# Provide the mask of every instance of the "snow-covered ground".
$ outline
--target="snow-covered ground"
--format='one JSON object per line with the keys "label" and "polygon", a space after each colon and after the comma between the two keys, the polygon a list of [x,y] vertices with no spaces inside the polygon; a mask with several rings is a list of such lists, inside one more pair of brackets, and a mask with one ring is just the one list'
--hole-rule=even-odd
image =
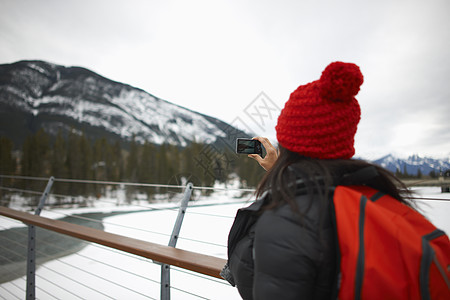
{"label": "snow-covered ground", "polygon": [[[93,244],[89,244],[77,253],[41,265],[37,270],[36,285],[36,295],[38,299],[160,299],[160,277],[161,267],[148,260]],[[226,259],[226,244],[228,233],[237,209],[246,205],[251,199],[250,194],[240,198],[240,191],[217,191],[211,195],[191,202],[184,219],[177,247]],[[167,245],[177,214],[177,209],[169,209],[130,213],[105,218],[103,222],[106,231],[144,240]],[[240,299],[236,290],[223,281],[172,267],[171,276],[171,299]],[[442,229],[448,234],[450,230],[450,193],[440,194],[440,188],[431,187],[413,189],[422,197],[445,199],[441,201],[436,200],[418,201],[420,209],[437,227]],[[0,298],[9,299],[24,299],[25,278],[20,278],[0,285]],[[106,212],[114,210],[140,210],[141,206],[115,206],[106,202],[100,202],[92,208],[72,209],[64,214],[98,211]],[[23,225],[0,216],[0,224],[3,228]],[[61,210],[42,211],[42,216],[53,218],[61,218]],[[161,208],[174,206],[174,204],[161,203],[150,206]]]}
{"label": "snow-covered ground", "polygon": [[421,212],[437,227],[445,231],[447,235],[450,235],[450,193],[441,193],[440,187],[421,187],[411,189],[416,192],[418,197],[438,199],[443,199],[441,200],[420,200],[416,201]]}

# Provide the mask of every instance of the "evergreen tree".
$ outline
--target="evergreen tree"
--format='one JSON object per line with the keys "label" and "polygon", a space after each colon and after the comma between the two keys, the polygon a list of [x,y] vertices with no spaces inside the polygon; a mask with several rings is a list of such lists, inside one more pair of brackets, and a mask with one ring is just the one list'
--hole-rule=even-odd
{"label": "evergreen tree", "polygon": [[[209,187],[213,186],[216,179],[220,176],[222,176],[222,164],[220,161],[222,160],[223,154],[220,150],[214,147],[214,145],[204,144],[193,142],[191,146],[191,151],[192,156],[187,158],[187,159],[192,161],[189,163],[194,165],[192,171],[194,177],[199,179],[201,186]],[[206,195],[211,193],[213,190],[203,190],[202,193]]]}
{"label": "evergreen tree", "polygon": [[137,178],[137,170],[139,162],[139,151],[137,143],[134,135],[130,144],[130,148],[127,159],[126,169],[126,173],[125,175],[127,180],[131,182],[136,182]]}
{"label": "evergreen tree", "polygon": [[33,173],[37,174],[37,176],[50,177],[51,168],[50,157],[50,138],[48,134],[41,128],[36,134],[35,139],[36,146],[35,150],[37,155],[36,158],[37,162],[35,166],[36,166],[37,170]]}
{"label": "evergreen tree", "polygon": [[403,168],[403,174],[402,174],[404,178],[409,178],[409,174],[408,174],[406,165],[404,165]]}
{"label": "evergreen tree", "polygon": [[195,165],[194,162],[194,153],[193,155],[194,142],[187,146],[181,151],[181,155],[180,164],[181,173],[189,174],[193,174]]}
{"label": "evergreen tree", "polygon": [[[92,180],[94,179],[94,172],[93,153],[91,145],[84,133],[79,137],[79,142],[81,153],[81,179]],[[84,184],[81,190],[83,195],[90,195],[94,194],[94,189],[95,189],[94,185],[90,184]]]}
{"label": "evergreen tree", "polygon": [[0,174],[5,175],[13,175],[15,172],[16,163],[12,155],[13,147],[13,142],[9,139],[5,137],[0,137]]}
{"label": "evergreen tree", "polygon": [[[57,178],[68,178],[69,174],[67,167],[67,143],[62,134],[61,130],[59,130],[53,145],[51,159],[50,158],[51,164],[51,175]],[[67,195],[69,188],[69,184],[62,182],[58,182],[53,185],[52,189],[55,193],[60,194]]]}
{"label": "evergreen tree", "polygon": [[[130,148],[127,159],[125,175],[127,181],[132,182],[136,182],[137,180],[137,172],[139,161],[139,151],[137,143],[135,139],[135,138],[134,134],[132,140],[130,144]],[[127,198],[127,202],[130,203],[136,190],[137,189],[133,186],[127,186],[126,191]]]}
{"label": "evergreen tree", "polygon": [[395,176],[401,178],[402,176],[402,174],[399,168],[396,168]]}
{"label": "evergreen tree", "polygon": [[[84,135],[78,135],[72,130],[69,135],[68,141],[67,164],[68,171],[70,179],[93,179],[92,162],[93,161],[92,154],[92,150],[89,143]],[[74,196],[77,195],[86,195],[93,192],[92,186],[88,185],[84,183],[71,183],[70,185],[69,194]]]}
{"label": "evergreen tree", "polygon": [[124,169],[122,155],[122,149],[119,141],[116,141],[112,148],[111,157],[111,171],[108,175],[108,180],[115,181],[120,181],[123,179],[124,173]]}
{"label": "evergreen tree", "polygon": [[256,187],[264,175],[265,172],[255,160],[251,159],[244,155],[239,155],[238,159],[236,160],[237,166],[236,165],[238,175],[240,176],[242,186],[245,188],[250,187]]}
{"label": "evergreen tree", "polygon": [[25,140],[23,145],[22,158],[22,175],[27,176],[33,176],[40,177],[49,176],[51,167],[50,166],[49,157],[50,153],[49,140],[49,136],[41,129],[34,135],[29,135]]}
{"label": "evergreen tree", "polygon": [[68,140],[67,163],[67,167],[69,174],[70,179],[82,179],[82,172],[81,168],[82,164],[81,151],[78,135],[72,130],[69,134]]}
{"label": "evergreen tree", "polygon": [[[21,166],[22,164],[21,175],[25,176],[42,177],[50,177],[51,165],[49,160],[50,154],[49,137],[42,128],[34,135],[29,135],[25,140],[23,146]],[[29,180],[23,180],[20,185],[24,190],[43,191],[46,185],[45,181]],[[29,199],[31,200],[30,205],[35,206],[38,204],[39,196],[34,196]]]}
{"label": "evergreen tree", "polygon": [[59,131],[55,139],[52,150],[51,161],[51,165],[52,175],[58,178],[66,178],[68,174],[67,171],[66,158],[67,160],[67,148],[66,141],[62,135],[61,131]]}
{"label": "evergreen tree", "polygon": [[[155,171],[157,162],[156,155],[156,150],[155,146],[147,142],[142,146],[139,166],[138,171],[138,181],[142,183],[155,183],[156,181]],[[144,188],[140,190],[145,192],[150,198],[154,193],[154,188]]]}
{"label": "evergreen tree", "polygon": [[193,174],[194,177],[199,179],[202,186],[206,186],[211,180],[211,178],[214,178],[214,174],[211,162],[212,161],[211,154],[211,149],[206,148],[201,144],[194,141],[190,145],[185,157],[186,160],[187,172]]}
{"label": "evergreen tree", "polygon": [[436,174],[435,170],[431,170],[433,171],[430,171],[429,176],[434,179],[435,178],[437,177]]}
{"label": "evergreen tree", "polygon": [[[26,137],[22,146],[22,154],[20,164],[21,164],[20,171],[20,175],[25,176],[30,176],[32,175],[32,171],[33,165],[35,158],[32,157],[33,153],[32,148],[33,150],[33,137],[30,135]],[[32,183],[27,180],[22,180],[18,182],[21,189],[27,189],[31,188],[30,185]]]}
{"label": "evergreen tree", "polygon": [[170,178],[169,173],[170,175],[170,170],[168,155],[167,150],[168,148],[166,144],[162,144],[161,146],[160,144],[157,154],[157,165],[156,169],[157,179],[157,183],[163,184],[167,184]]}
{"label": "evergreen tree", "polygon": [[[9,139],[5,137],[0,137],[0,175],[15,175],[16,164],[14,159],[12,155],[13,146],[13,142]],[[8,207],[9,205],[9,196],[8,198],[6,190],[0,189],[0,205]],[[13,180],[8,178],[0,178],[0,186],[12,187]]]}
{"label": "evergreen tree", "polygon": [[166,150],[167,155],[166,155],[168,163],[167,177],[167,181],[165,181],[166,185],[172,177],[175,176],[180,173],[181,169],[180,155],[179,151],[178,146],[168,144],[166,148],[167,152]]}
{"label": "evergreen tree", "polygon": [[108,180],[111,166],[112,162],[112,151],[111,147],[106,138],[102,137],[102,138],[96,140],[94,144],[93,151],[93,175],[96,180],[104,181]]}

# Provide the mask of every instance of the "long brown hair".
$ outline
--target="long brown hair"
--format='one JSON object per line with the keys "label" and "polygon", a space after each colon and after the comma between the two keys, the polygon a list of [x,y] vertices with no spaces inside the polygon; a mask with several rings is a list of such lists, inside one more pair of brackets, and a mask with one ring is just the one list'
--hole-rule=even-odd
{"label": "long brown hair", "polygon": [[[271,200],[267,208],[273,208],[287,203],[295,210],[298,208],[294,199],[300,188],[306,193],[318,198],[321,202],[321,206],[325,207],[333,187],[342,183],[342,179],[347,175],[355,172],[364,168],[372,166],[376,171],[377,175],[363,183],[364,184],[391,196],[401,202],[414,208],[414,204],[411,199],[411,193],[404,184],[393,174],[387,170],[381,167],[362,160],[351,159],[341,160],[337,159],[327,160],[309,158],[290,151],[280,146],[280,155],[272,168],[266,174],[260,183],[257,189],[257,198],[267,191],[271,192]],[[295,182],[300,179],[303,182],[300,187]]]}

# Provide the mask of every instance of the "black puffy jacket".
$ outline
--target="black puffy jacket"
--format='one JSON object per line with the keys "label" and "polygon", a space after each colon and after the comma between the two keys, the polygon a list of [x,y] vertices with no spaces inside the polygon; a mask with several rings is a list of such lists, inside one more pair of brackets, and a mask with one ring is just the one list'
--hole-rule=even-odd
{"label": "black puffy jacket", "polygon": [[[300,195],[295,198],[299,211],[305,216],[301,218],[287,204],[272,210],[264,210],[256,222],[252,221],[247,224],[235,224],[243,221],[253,220],[245,216],[251,214],[256,215],[265,201],[269,201],[270,194],[248,207],[239,211],[230,235],[232,249],[229,249],[229,269],[240,294],[243,299],[330,299],[337,289],[335,289],[337,276],[336,271],[336,236],[332,216],[331,201],[326,207],[320,208],[320,202],[307,195]],[[237,242],[233,240],[233,235],[238,235],[236,228],[240,231],[244,230],[248,233]]]}

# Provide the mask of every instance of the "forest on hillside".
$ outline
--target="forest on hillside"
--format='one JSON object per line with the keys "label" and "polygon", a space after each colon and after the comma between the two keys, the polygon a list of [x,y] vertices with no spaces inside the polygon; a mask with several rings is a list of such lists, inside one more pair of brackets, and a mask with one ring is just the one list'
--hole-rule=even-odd
{"label": "forest on hillside", "polygon": [[[253,160],[244,155],[238,155],[227,149],[218,149],[213,145],[194,142],[184,148],[168,144],[156,145],[150,143],[140,144],[133,139],[126,146],[118,142],[110,143],[105,137],[90,141],[84,134],[80,134],[73,131],[66,136],[60,132],[53,138],[43,130],[39,130],[36,134],[28,136],[20,149],[16,150],[11,140],[5,137],[0,137],[0,175],[10,175],[47,178],[76,179],[100,181],[144,183],[180,185],[182,178],[192,182],[196,186],[211,186],[217,181],[225,183],[232,174],[237,174],[240,179],[241,187],[255,187],[265,173],[263,169]],[[83,184],[72,182],[58,182],[52,189],[52,193],[63,195],[78,196],[94,196],[99,197],[104,191],[104,186],[95,183]],[[42,191],[45,186],[45,181],[22,180],[17,178],[0,178],[0,195],[7,195],[13,189],[20,189],[36,191]],[[138,192],[147,194],[150,202],[154,196],[162,190],[152,187],[127,186],[126,191],[128,196]]]}
{"label": "forest on hillside", "polygon": [[[185,147],[181,147],[168,144],[157,145],[149,143],[140,144],[133,138],[129,143],[111,142],[104,138],[90,140],[83,134],[72,130],[66,137],[60,132],[53,138],[42,129],[32,135],[28,136],[21,147],[16,147],[11,140],[5,137],[0,137],[0,174],[8,177],[0,177],[0,205],[8,205],[10,195],[20,190],[33,191],[42,193],[46,184],[46,180],[24,180],[10,176],[26,176],[46,179],[52,176],[59,179],[100,181],[171,185],[182,185],[189,181],[196,186],[212,187],[216,181],[226,183],[234,173],[238,176],[241,188],[254,188],[266,173],[256,162],[245,155],[237,155],[230,149],[220,149],[212,144],[192,143]],[[105,184],[79,183],[73,182],[59,182],[53,186],[51,193],[73,197],[99,197],[105,194]],[[155,195],[165,193],[168,189],[126,185],[126,201],[134,199],[137,193],[146,194],[148,201],[154,200]],[[405,166],[404,170],[396,170],[395,175],[403,179],[420,178],[424,177],[420,171],[416,174],[408,174]],[[431,172],[427,177],[436,178],[435,172]],[[34,196],[31,201],[36,203],[40,197]],[[117,189],[119,185],[111,185],[112,189]],[[210,189],[202,192],[209,193]]]}

